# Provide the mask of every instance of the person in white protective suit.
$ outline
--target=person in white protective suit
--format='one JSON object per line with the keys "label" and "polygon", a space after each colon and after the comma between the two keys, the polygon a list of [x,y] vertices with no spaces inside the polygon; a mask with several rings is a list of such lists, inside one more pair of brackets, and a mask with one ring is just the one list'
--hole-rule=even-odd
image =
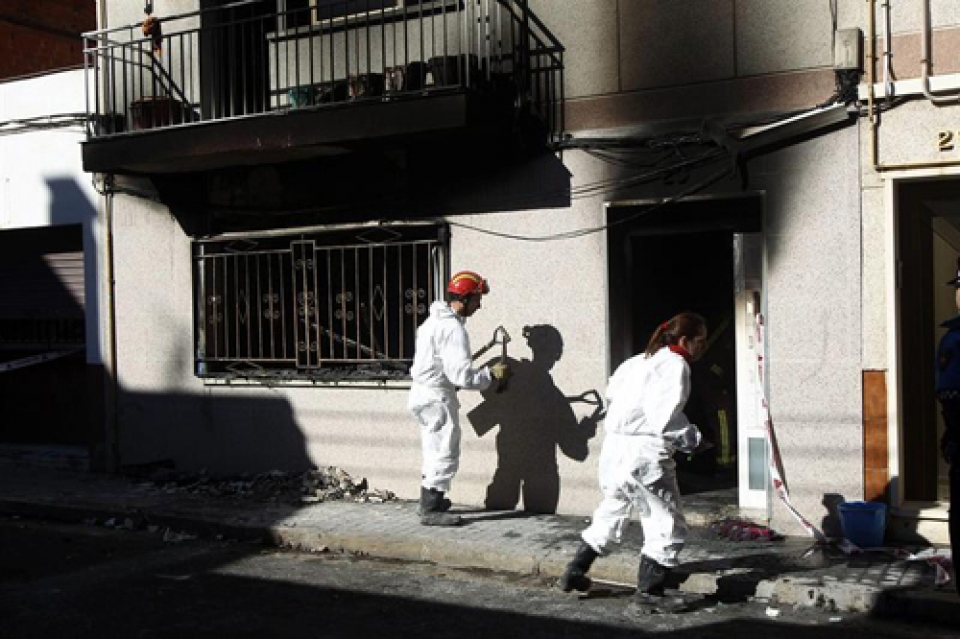
{"label": "person in white protective suit", "polygon": [[505,381],[510,375],[510,369],[505,363],[477,369],[472,368],[470,345],[464,322],[481,307],[482,296],[489,293],[489,286],[483,278],[471,271],[461,271],[453,276],[447,286],[445,302],[438,301],[431,304],[429,317],[418,327],[414,359],[411,369],[412,384],[407,406],[420,424],[422,452],[422,481],[419,513],[421,524],[433,526],[455,526],[462,523],[461,517],[448,513],[452,503],[445,496],[459,467],[461,433],[457,392],[461,389],[484,391],[496,380]]}
{"label": "person in white protective suit", "polygon": [[606,435],[600,455],[599,476],[603,498],[593,516],[591,525],[581,533],[582,543],[559,581],[562,591],[588,591],[592,582],[586,574],[596,558],[607,553],[613,543],[620,542],[634,507],[639,511],[643,534],[636,599],[640,603],[664,602],[664,582],[685,542],[687,527],[682,510],[673,456],[676,451],[692,452],[701,445],[701,434],[682,412],[690,394],[690,363],[698,359],[705,349],[707,330],[704,318],[692,313],[681,313],[659,326],[650,339],[646,351],[624,362],[611,377],[606,393],[608,406],[605,422]]}

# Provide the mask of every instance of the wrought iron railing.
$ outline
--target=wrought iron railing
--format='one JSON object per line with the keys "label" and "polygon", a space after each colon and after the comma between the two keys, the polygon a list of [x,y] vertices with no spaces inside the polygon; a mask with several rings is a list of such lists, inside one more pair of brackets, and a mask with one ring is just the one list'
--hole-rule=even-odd
{"label": "wrought iron railing", "polygon": [[90,138],[299,109],[318,109],[360,101],[414,99],[441,91],[464,90],[484,92],[499,98],[521,118],[533,118],[548,140],[556,140],[563,132],[563,47],[522,0],[245,0],[210,9],[167,17],[144,27],[144,23],[85,33],[85,62],[93,77],[86,90]]}
{"label": "wrought iron railing", "polygon": [[427,317],[431,301],[442,297],[447,268],[446,227],[429,225],[367,227],[295,234],[248,235],[194,243],[194,264],[197,374],[202,377],[239,377],[261,379],[385,379],[405,377],[413,357],[417,326]]}

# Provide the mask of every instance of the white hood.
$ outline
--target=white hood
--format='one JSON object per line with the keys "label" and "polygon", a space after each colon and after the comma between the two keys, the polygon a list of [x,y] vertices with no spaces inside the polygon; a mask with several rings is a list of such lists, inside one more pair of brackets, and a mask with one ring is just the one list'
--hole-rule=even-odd
{"label": "white hood", "polygon": [[411,375],[415,384],[451,391],[461,388],[475,390],[485,390],[492,382],[489,370],[485,367],[475,371],[472,367],[470,343],[465,328],[465,319],[455,313],[446,302],[438,301],[431,304],[429,316],[418,328],[414,362],[411,368]]}

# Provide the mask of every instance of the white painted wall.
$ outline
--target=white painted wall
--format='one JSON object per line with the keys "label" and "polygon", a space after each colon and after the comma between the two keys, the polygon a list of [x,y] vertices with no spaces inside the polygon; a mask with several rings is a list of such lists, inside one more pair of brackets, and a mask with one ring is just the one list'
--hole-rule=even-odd
{"label": "white painted wall", "polygon": [[[767,298],[771,404],[790,485],[799,508],[818,524],[824,496],[835,492],[856,500],[863,494],[862,370],[887,370],[891,362],[888,283],[893,261],[883,178],[869,169],[869,131],[865,122],[751,162],[751,187],[766,192]],[[233,469],[298,461],[289,451],[304,452],[299,461],[339,465],[410,498],[418,490],[418,431],[405,410],[405,390],[392,388],[287,389],[206,387],[192,375],[189,241],[162,207],[122,196],[117,205],[117,246],[121,380],[126,392],[120,417],[126,462],[173,456],[185,466]],[[531,6],[565,45],[567,99],[831,66],[831,3],[817,0],[698,0],[710,20],[695,13],[683,27],[703,52],[697,65],[677,51],[677,31],[651,28],[650,11],[670,11],[677,0],[531,0]],[[564,357],[551,372],[556,385],[568,396],[606,385],[607,300],[618,293],[607,288],[605,244],[602,234],[553,244],[524,244],[453,228],[453,268],[475,268],[490,278],[494,292],[468,327],[477,346],[502,322],[515,337],[511,351],[522,357],[529,354],[519,335],[522,325],[544,323],[556,326],[565,340]],[[880,146],[882,162],[937,161],[936,130],[960,130],[960,106],[936,107],[917,99],[884,114]],[[601,224],[603,198],[577,200],[569,209],[465,216],[452,220],[503,232],[541,234]],[[493,436],[476,437],[465,420],[463,465],[452,496],[458,501],[479,504],[497,461]],[[561,511],[587,513],[596,503],[596,459],[602,434],[591,442],[591,455],[584,464],[559,457],[562,484]],[[563,155],[576,185],[613,176],[614,171],[578,153]],[[919,1],[894,3],[893,33],[910,33],[919,29]],[[866,28],[866,3],[838,2],[837,26]],[[934,27],[953,27],[960,22],[953,0],[933,0]],[[562,295],[531,292],[529,281],[562,282]],[[115,19],[139,20],[139,8],[113,3]],[[196,3],[157,1],[158,16]],[[778,507],[775,527],[792,530],[792,519]],[[619,197],[664,195],[661,186]],[[477,404],[478,398],[464,393],[464,416]],[[680,56],[686,67],[670,66]]]}
{"label": "white painted wall", "polygon": [[[87,355],[88,363],[102,362],[99,331],[99,308],[97,290],[97,240],[99,233],[97,214],[98,195],[93,187],[91,176],[82,170],[80,142],[86,137],[80,124],[71,127],[46,130],[23,129],[0,135],[0,230],[73,224],[81,224],[83,228],[83,246],[85,258]],[[0,123],[48,115],[79,114],[85,111],[84,74],[83,70],[71,70],[0,83]]]}
{"label": "white painted wall", "polygon": [[[120,378],[124,391],[120,417],[124,462],[133,463],[171,457],[185,468],[231,471],[334,464],[409,499],[418,495],[420,458],[417,426],[405,409],[405,388],[307,388],[209,387],[193,376],[189,240],[161,206],[119,196],[116,209]],[[766,191],[767,297],[771,406],[795,503],[816,522],[824,515],[823,496],[834,492],[856,500],[863,492],[860,332],[860,218],[856,128],[849,128],[782,151],[752,164],[752,188]],[[555,325],[565,341],[563,356],[551,372],[554,384],[567,396],[593,389],[604,392],[608,369],[608,298],[622,293],[607,287],[606,234],[559,242],[529,243],[497,238],[453,226],[451,253],[453,269],[475,268],[491,280],[492,294],[468,325],[475,347],[485,342],[500,323],[515,337],[510,354],[519,358],[531,356],[520,334],[524,324]],[[457,216],[450,221],[519,235],[542,235],[603,225],[603,196],[575,201],[566,209]],[[466,416],[480,401],[478,394],[461,394],[464,431],[462,465],[451,496],[460,503],[481,504],[498,461],[494,432],[478,437]],[[597,505],[596,467],[603,430],[590,443],[590,456],[582,463],[557,454],[561,480],[560,512],[587,514]],[[614,177],[617,171],[585,155],[565,152],[564,160],[576,186]],[[668,194],[662,185],[616,195],[617,200]],[[798,531],[791,517],[778,507],[774,526],[785,531]],[[740,191],[738,181],[732,179],[715,188],[716,193]]]}
{"label": "white painted wall", "polygon": [[[118,195],[115,208],[119,377],[123,391],[119,417],[124,464],[172,457],[181,468],[229,472],[335,465],[408,499],[419,495],[420,469],[419,429],[406,408],[407,390],[403,385],[377,388],[344,387],[284,388],[206,386],[193,375],[190,242],[163,206]],[[562,358],[551,371],[554,384],[566,397],[604,388],[607,375],[606,261],[604,233],[556,243],[529,243],[504,240],[454,226],[451,241],[452,269],[478,269],[490,282],[493,291],[467,326],[475,349],[487,341],[497,325],[503,324],[514,338],[510,345],[511,358],[530,358],[531,354],[521,334],[524,325],[550,324],[559,331],[565,344]],[[599,197],[577,201],[571,209],[456,217],[455,221],[501,232],[540,235],[603,224],[603,203]],[[478,393],[462,392],[463,458],[451,497],[461,503],[481,504],[497,464],[496,429],[480,437],[473,430],[467,414],[482,401]],[[598,498],[596,463],[602,433],[592,440],[590,457],[584,462],[568,459],[558,451],[562,512],[590,512]],[[569,154],[568,161],[578,183],[608,176],[607,171],[578,154]],[[575,409],[579,418],[592,411],[582,404]]]}
{"label": "white painted wall", "polygon": [[[409,499],[418,494],[420,457],[417,426],[405,410],[406,392],[404,388],[230,388],[206,386],[193,376],[190,244],[164,207],[123,196],[116,199],[119,373],[124,392],[119,417],[124,464],[171,457],[183,468],[233,471],[334,464]],[[838,493],[852,500],[862,497],[862,293],[859,131],[848,127],[751,163],[751,188],[766,192],[767,297],[771,406],[780,439],[788,479],[798,507],[819,524],[825,494]],[[564,355],[551,372],[555,384],[566,396],[605,388],[608,370],[608,299],[623,292],[608,290],[605,234],[544,244],[505,240],[454,226],[451,251],[453,269],[474,268],[490,279],[493,292],[467,326],[477,347],[502,323],[515,338],[510,350],[514,357],[530,357],[520,333],[525,324],[552,324],[564,338]],[[811,11],[774,10],[759,2],[747,2],[734,17],[729,0],[705,3],[726,22],[690,25],[694,33],[713,34],[703,42],[706,66],[675,78],[679,82],[824,66],[830,62],[828,3],[806,2]],[[624,2],[575,3],[580,11],[567,12],[574,0],[533,3],[536,11],[567,45],[568,97],[573,98],[661,85],[663,78],[638,72],[652,51],[668,62],[676,52],[666,44],[640,40],[637,20],[617,24],[610,14],[623,8]],[[456,216],[451,221],[513,234],[539,235],[602,225],[604,199],[665,196],[677,187],[655,186],[642,190],[576,200],[566,209]],[[477,437],[465,416],[479,403],[479,396],[462,392],[464,432],[462,465],[451,496],[460,503],[480,504],[497,463],[494,432]],[[602,432],[591,441],[588,460],[580,463],[557,454],[561,480],[560,512],[588,514],[597,504],[596,466]],[[615,177],[617,171],[581,153],[568,152],[562,157],[575,186]],[[635,0],[630,15],[654,8],[665,10],[671,3]],[[774,526],[785,531],[798,530],[789,515],[778,508]],[[714,192],[739,192],[740,184],[731,179]],[[783,51],[767,34],[789,35]]]}

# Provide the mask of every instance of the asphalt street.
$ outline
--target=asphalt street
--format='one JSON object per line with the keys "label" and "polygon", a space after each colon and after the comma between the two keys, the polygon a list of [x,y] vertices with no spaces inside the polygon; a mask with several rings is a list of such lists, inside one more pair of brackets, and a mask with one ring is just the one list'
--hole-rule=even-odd
{"label": "asphalt street", "polygon": [[497,636],[615,638],[665,634],[682,639],[716,637],[817,637],[821,639],[871,637],[956,637],[956,630],[807,610],[801,611],[752,602],[702,601],[697,611],[681,615],[630,616],[630,590],[601,584],[588,599],[559,592],[549,580],[479,571],[456,570],[423,563],[388,562],[332,553],[304,553],[227,540],[191,539],[164,531],[130,530],[90,525],[70,525],[8,517],[0,518],[0,637],[139,637],[492,637]]}

